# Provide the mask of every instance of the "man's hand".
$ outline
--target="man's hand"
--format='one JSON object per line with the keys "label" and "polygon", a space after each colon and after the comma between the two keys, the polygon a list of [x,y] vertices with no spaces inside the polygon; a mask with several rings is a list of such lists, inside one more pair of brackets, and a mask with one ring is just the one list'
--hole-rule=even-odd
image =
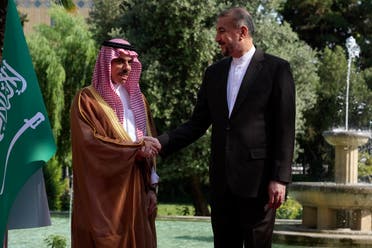
{"label": "man's hand", "polygon": [[156,138],[148,136],[144,136],[143,138],[144,144],[140,149],[138,152],[138,156],[142,158],[151,158],[158,155],[159,152],[161,148],[161,146],[159,142]]}
{"label": "man's hand", "polygon": [[153,214],[157,207],[157,197],[155,192],[151,190],[149,190],[147,194],[147,201],[148,211],[148,215],[149,215]]}
{"label": "man's hand", "polygon": [[268,189],[269,197],[268,207],[276,209],[279,208],[284,201],[285,201],[286,185],[282,183],[275,181],[270,181]]}

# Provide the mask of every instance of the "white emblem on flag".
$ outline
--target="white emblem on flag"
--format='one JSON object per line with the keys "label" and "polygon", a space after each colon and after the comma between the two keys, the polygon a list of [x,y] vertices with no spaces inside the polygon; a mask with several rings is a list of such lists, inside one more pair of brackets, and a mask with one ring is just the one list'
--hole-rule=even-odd
{"label": "white emblem on flag", "polygon": [[7,167],[9,156],[13,147],[16,142],[25,131],[29,128],[35,129],[41,122],[45,121],[45,117],[42,113],[38,112],[29,120],[25,119],[24,121],[25,123],[24,124],[18,131],[13,138],[8,148],[5,164],[4,168],[4,172],[3,176],[1,189],[0,191],[0,195],[2,195],[3,194],[6,176]]}
{"label": "white emblem on flag", "polygon": [[10,99],[15,95],[20,95],[26,90],[27,86],[27,81],[3,59],[2,64],[0,71],[0,141],[2,141],[4,137],[4,133],[6,128],[7,118],[7,113],[10,108],[11,110],[11,106]]}

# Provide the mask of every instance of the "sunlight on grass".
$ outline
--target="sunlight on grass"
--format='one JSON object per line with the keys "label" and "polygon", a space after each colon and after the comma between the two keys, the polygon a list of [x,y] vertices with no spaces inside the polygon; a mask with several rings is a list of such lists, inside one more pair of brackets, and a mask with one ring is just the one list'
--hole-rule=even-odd
{"label": "sunlight on grass", "polygon": [[158,216],[194,216],[195,210],[194,212],[194,207],[190,204],[182,204],[184,205],[176,204],[167,203],[169,204],[158,203]]}

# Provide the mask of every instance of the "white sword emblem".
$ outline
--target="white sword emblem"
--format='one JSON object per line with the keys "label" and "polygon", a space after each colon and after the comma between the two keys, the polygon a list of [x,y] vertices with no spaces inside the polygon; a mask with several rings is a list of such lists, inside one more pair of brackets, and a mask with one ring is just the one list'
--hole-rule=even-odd
{"label": "white sword emblem", "polygon": [[6,158],[2,183],[0,194],[1,195],[3,194],[4,190],[8,162],[9,156],[12,150],[14,145],[19,138],[26,130],[30,128],[35,129],[41,122],[45,121],[45,117],[44,116],[41,112],[37,112],[30,120],[25,119],[24,121],[25,123],[24,124],[18,131],[13,138],[9,146]]}

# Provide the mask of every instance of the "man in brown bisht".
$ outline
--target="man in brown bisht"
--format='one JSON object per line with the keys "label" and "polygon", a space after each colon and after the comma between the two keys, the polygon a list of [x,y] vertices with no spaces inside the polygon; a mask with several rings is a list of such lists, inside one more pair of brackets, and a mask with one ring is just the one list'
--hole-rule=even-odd
{"label": "man in brown bisht", "polygon": [[142,67],[135,49],[127,41],[120,39],[112,39],[103,43],[95,66],[91,85],[80,90],[75,97],[71,110],[71,129],[72,145],[73,179],[72,248],[156,248],[155,218],[156,210],[156,196],[154,188],[158,181],[158,177],[155,171],[155,157],[160,149],[160,145],[157,140],[151,137],[155,134],[154,124],[150,114],[149,107],[140,90],[139,81]]}

